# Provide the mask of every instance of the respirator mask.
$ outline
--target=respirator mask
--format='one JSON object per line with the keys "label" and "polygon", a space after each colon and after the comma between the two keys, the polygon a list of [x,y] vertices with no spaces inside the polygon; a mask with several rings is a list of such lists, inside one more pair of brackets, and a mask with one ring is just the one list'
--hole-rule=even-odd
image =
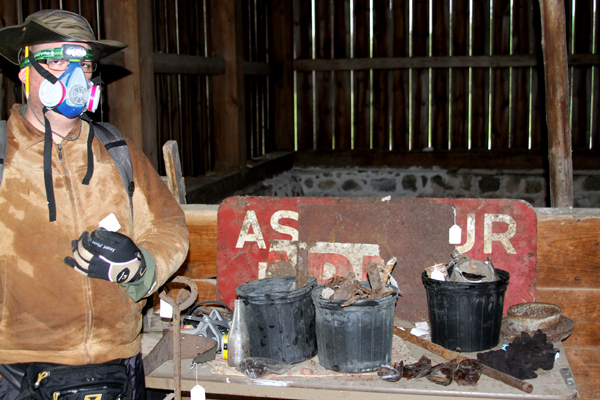
{"label": "respirator mask", "polygon": [[[26,53],[25,57],[21,63],[21,67],[33,66],[45,80],[39,87],[39,97],[41,102],[46,108],[51,109],[69,118],[77,117],[86,111],[94,112],[98,107],[100,96],[100,86],[93,80],[87,81],[85,72],[94,72],[96,64],[91,61],[92,55],[91,51],[80,45],[70,44],[65,44],[58,48],[40,50],[32,56]],[[46,64],[51,71],[64,71],[58,78],[39,65],[40,61]],[[28,93],[28,87],[25,92]]]}

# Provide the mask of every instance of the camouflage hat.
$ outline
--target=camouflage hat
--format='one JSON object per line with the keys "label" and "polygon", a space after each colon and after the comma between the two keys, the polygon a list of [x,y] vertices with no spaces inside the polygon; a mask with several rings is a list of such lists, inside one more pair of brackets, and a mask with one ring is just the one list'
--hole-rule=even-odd
{"label": "camouflage hat", "polygon": [[93,55],[93,60],[97,61],[127,47],[124,43],[113,40],[97,40],[91,27],[87,20],[78,14],[62,10],[47,9],[39,11],[28,16],[23,24],[7,27],[0,31],[0,54],[14,64],[19,64],[19,51],[26,46],[55,42],[82,42],[90,45]]}

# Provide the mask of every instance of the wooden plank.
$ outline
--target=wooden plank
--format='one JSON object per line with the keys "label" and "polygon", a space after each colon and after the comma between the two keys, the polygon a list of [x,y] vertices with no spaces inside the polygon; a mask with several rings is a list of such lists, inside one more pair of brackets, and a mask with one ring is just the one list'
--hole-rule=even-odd
{"label": "wooden plank", "polygon": [[[297,70],[296,75],[297,120],[297,150],[309,150],[314,148],[314,133],[313,92],[314,88],[313,76],[312,72],[298,72]],[[295,51],[296,57],[308,58],[312,57],[312,25],[311,0],[294,0],[294,5]]]}
{"label": "wooden plank", "polygon": [[193,279],[216,278],[217,245],[217,206],[208,206],[193,204],[181,205],[185,212],[187,224],[190,236],[190,249],[184,263],[177,273]]}
{"label": "wooden plank", "polygon": [[[590,133],[589,125],[590,121],[591,87],[591,78],[592,68],[584,66],[570,66],[570,84],[571,94],[570,114],[572,146],[573,150],[585,150],[589,149]],[[594,5],[592,1],[588,0],[578,0],[575,9],[575,19],[574,23],[576,27],[573,52],[576,53],[591,53],[592,49],[592,32],[594,13]]]}
{"label": "wooden plank", "polygon": [[600,382],[600,349],[594,348],[571,347],[569,339],[563,342],[568,361],[573,373],[579,396],[582,399],[596,399],[600,398],[598,391],[598,382]]}
{"label": "wooden plank", "polygon": [[[371,101],[370,70],[358,70],[353,72],[353,126],[354,130],[353,149],[366,149],[370,148],[371,125]],[[354,24],[353,30],[354,46],[354,57],[370,58],[370,19],[371,15],[369,2],[363,1],[355,1],[353,10],[354,12],[353,18]]]}
{"label": "wooden plank", "polygon": [[[195,108],[193,101],[194,96],[193,93],[196,89],[193,85],[195,76],[182,74],[177,74],[179,96],[178,99],[178,108],[180,111],[180,133],[177,140],[182,144],[181,161],[180,161],[182,168],[186,171],[190,171],[192,168],[193,159],[195,155],[192,152],[192,139],[195,134],[192,127],[193,122],[196,117]],[[164,152],[164,144],[163,149]]]}
{"label": "wooden plank", "polygon": [[[299,71],[321,71],[328,70],[341,71],[375,69],[385,70],[390,69],[433,68],[467,68],[471,67],[484,68],[495,67],[493,68],[506,67],[532,67],[538,64],[536,58],[530,55],[482,55],[480,56],[461,56],[405,57],[346,58],[340,57],[333,59],[296,59],[294,62],[294,70]],[[581,56],[575,60],[584,59],[589,63],[595,62],[596,58]]]}
{"label": "wooden plank", "polygon": [[[518,68],[512,68],[512,99],[511,118],[510,122],[511,126],[510,130],[512,136],[510,146],[514,149],[529,149],[530,107],[530,67],[520,67]],[[521,54],[526,55],[531,54],[529,38],[530,37],[529,30],[532,29],[530,22],[529,14],[533,12],[533,0],[523,0],[518,2],[513,3],[513,22],[512,41],[513,43],[512,54]]]}
{"label": "wooden plank", "polygon": [[170,140],[163,145],[163,152],[165,163],[165,167],[167,174],[167,184],[171,192],[178,202],[180,204],[186,204],[186,197],[185,182],[182,175],[181,164],[179,154],[178,146],[176,141]]}
{"label": "wooden plank", "polygon": [[[146,47],[141,48],[140,43],[144,46],[145,42],[140,40],[138,23],[142,33],[147,33],[150,28],[145,22],[138,19],[149,11],[142,2],[137,1],[123,2],[116,0],[106,0],[104,4],[104,24],[106,37],[127,43],[128,47],[123,51],[126,70],[130,73],[106,86],[107,105],[110,112],[109,121],[113,124],[145,152],[155,167],[157,166],[158,155],[155,137],[147,137],[148,131],[145,131],[146,123],[142,109],[152,113],[152,109],[144,106],[152,107],[154,99],[149,99],[148,103],[142,101],[141,92],[146,93],[142,79],[151,79],[151,75],[147,76],[148,69],[142,67],[142,61],[146,56]],[[147,85],[152,86],[152,82]]]}
{"label": "wooden plank", "polygon": [[[596,153],[600,150],[600,125],[598,121],[599,117],[597,113],[593,111],[592,115],[593,119],[590,128],[591,146],[593,151]],[[593,68],[594,83],[592,89],[592,95],[593,103],[589,105],[593,110],[597,110],[600,99],[600,78],[600,69],[596,64]],[[595,40],[596,46],[593,50],[594,56],[600,58],[598,40],[600,40],[600,18],[595,18],[595,25],[594,29],[596,34]]]}
{"label": "wooden plank", "polygon": [[[431,71],[432,77],[432,102],[431,106],[432,146],[436,149],[448,149],[450,141],[449,111],[450,107],[449,88],[449,70],[445,69],[435,69]],[[448,39],[450,35],[450,0],[444,0],[432,9],[432,57],[450,55],[450,45]]]}
{"label": "wooden plank", "polygon": [[[373,87],[372,85],[373,97],[372,128],[372,148],[377,149],[389,149],[390,145],[389,141],[390,131],[390,99],[393,82],[392,77],[392,73],[388,71],[373,70]],[[393,49],[393,35],[392,16],[389,4],[389,0],[375,0],[373,3],[373,26],[374,30],[373,39],[373,57],[388,57],[392,55]]]}
{"label": "wooden plank", "polygon": [[[492,115],[491,130],[491,149],[505,149],[509,147],[510,139],[510,127],[509,123],[510,107],[510,69],[505,67],[503,68],[494,68],[492,72],[492,85],[490,89],[492,92],[492,98],[491,111]],[[493,2],[492,19],[492,54],[501,54],[506,55],[510,54],[510,6],[511,2],[508,0],[498,0]]]}
{"label": "wooden plank", "polygon": [[542,20],[542,29],[544,60],[545,70],[547,122],[549,129],[549,152],[550,190],[551,203],[552,207],[573,207],[573,175],[571,153],[571,134],[568,111],[569,89],[567,71],[567,52],[565,40],[566,35],[564,2],[560,0],[540,0],[540,5]]}
{"label": "wooden plank", "polygon": [[[334,88],[333,83],[333,71],[315,71],[316,130],[316,149],[333,149],[333,111],[332,96]],[[332,57],[332,44],[331,1],[320,1],[315,3],[315,13],[316,25],[315,38],[315,49],[316,57],[327,59]]]}
{"label": "wooden plank", "polygon": [[[391,102],[390,106],[392,117],[392,128],[391,149],[403,149],[407,150],[411,148],[409,137],[409,92],[410,72],[407,70],[397,70],[392,73],[393,80]],[[409,59],[409,40],[410,36],[409,31],[410,24],[408,2],[401,0],[393,0],[392,5],[393,47],[393,51],[392,55],[397,59]]]}
{"label": "wooden plank", "polygon": [[[489,97],[490,83],[489,85],[490,68],[480,67],[478,68],[472,68],[472,85],[471,112],[471,118],[469,122],[471,129],[471,149],[488,149],[490,104]],[[471,52],[472,56],[490,56],[490,2],[486,0],[473,1],[472,36],[472,41]]]}
{"label": "wooden plank", "polygon": [[[334,149],[348,149],[352,148],[351,138],[352,128],[351,89],[351,73],[347,70],[334,72],[334,83],[335,87],[334,100]],[[345,59],[349,59],[351,55],[350,30],[350,0],[332,0],[333,4],[334,28],[334,43],[333,56],[336,60],[340,58]]]}
{"label": "wooden plank", "polygon": [[600,347],[600,335],[598,335],[600,328],[600,310],[598,307],[600,300],[600,289],[574,289],[552,288],[543,288],[538,286],[536,290],[536,301],[539,302],[555,304],[561,307],[564,315],[575,321],[575,326],[571,335],[568,340],[571,346],[586,347]]}
{"label": "wooden plank", "polygon": [[154,53],[153,60],[155,73],[176,74],[191,74],[214,75],[223,74],[225,71],[225,61],[221,58],[210,58],[198,56],[183,55],[164,53]]}
{"label": "wooden plank", "polygon": [[[532,119],[531,120],[531,150],[542,150],[546,151],[547,144],[545,140],[547,136],[547,127],[545,123],[545,85],[543,71],[543,62],[539,62],[536,67],[530,67],[531,75],[530,81],[531,83],[531,91],[532,95],[531,100]],[[536,3],[530,16],[530,24],[532,28],[530,31],[530,48],[532,52],[540,61],[542,57],[541,38],[541,23],[540,10]]]}
{"label": "wooden plank", "polygon": [[[417,68],[412,70],[411,91],[410,95],[412,103],[410,113],[412,115],[411,138],[412,144],[415,149],[423,149],[429,147],[429,70],[424,68]],[[429,56],[429,0],[413,0],[412,41],[412,56],[419,57],[424,57]]]}
{"label": "wooden plank", "polygon": [[243,61],[241,0],[221,0],[209,2],[211,21],[211,57],[222,57],[225,63],[225,74],[217,75],[212,78],[212,107],[220,112],[220,115],[226,115],[226,118],[214,118],[214,136],[215,170],[226,170],[240,168],[245,165],[247,154],[247,145],[244,94]]}
{"label": "wooden plank", "polygon": [[537,282],[538,286],[546,287],[577,288],[595,288],[600,287],[600,274],[595,272],[600,262],[600,215],[562,215],[542,214],[538,213],[538,261]]}
{"label": "wooden plank", "polygon": [[193,119],[193,127],[195,134],[193,137],[192,143],[189,147],[195,156],[192,157],[193,163],[193,169],[189,171],[188,176],[198,176],[214,169],[213,140],[212,133],[213,131],[211,118],[209,114],[209,106],[207,98],[208,88],[208,78],[199,75],[195,80],[197,88],[195,92],[196,97],[192,103],[196,106],[197,118]]}
{"label": "wooden plank", "polygon": [[[451,69],[451,102],[452,112],[450,118],[450,123],[451,129],[450,133],[451,149],[469,149],[469,117],[469,71],[465,69]],[[469,51],[469,4],[467,0],[459,0],[453,2],[452,18],[452,55],[461,56],[467,56]]]}
{"label": "wooden plank", "polygon": [[272,18],[272,49],[270,61],[279,67],[273,69],[273,73],[271,77],[273,96],[273,113],[274,150],[281,151],[289,151],[294,149],[294,88],[293,84],[294,76],[292,67],[293,57],[293,1],[275,1],[272,5],[273,9]]}

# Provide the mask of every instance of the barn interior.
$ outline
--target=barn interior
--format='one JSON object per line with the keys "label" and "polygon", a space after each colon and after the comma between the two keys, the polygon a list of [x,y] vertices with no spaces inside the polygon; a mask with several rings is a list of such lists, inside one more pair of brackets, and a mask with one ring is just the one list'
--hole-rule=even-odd
{"label": "barn interior", "polygon": [[[532,206],[537,218],[536,301],[557,304],[576,322],[573,332],[563,343],[581,398],[599,398],[595,384],[600,377],[599,280],[596,270],[600,256],[600,129],[598,122],[600,21],[596,18],[597,0],[200,0],[192,2],[167,0],[44,0],[38,1],[17,0],[0,3],[0,27],[21,23],[27,15],[44,8],[62,8],[85,15],[100,37],[125,41],[130,47],[100,62],[99,73],[105,83],[101,105],[91,118],[111,122],[145,152],[160,175],[171,175],[162,145],[175,140],[185,196],[184,207],[194,247],[178,274],[193,279],[199,287],[198,300],[217,299],[217,252],[218,206],[231,196],[457,198],[524,200]],[[0,119],[6,119],[11,105],[23,100],[16,67],[3,60],[0,64]]]}

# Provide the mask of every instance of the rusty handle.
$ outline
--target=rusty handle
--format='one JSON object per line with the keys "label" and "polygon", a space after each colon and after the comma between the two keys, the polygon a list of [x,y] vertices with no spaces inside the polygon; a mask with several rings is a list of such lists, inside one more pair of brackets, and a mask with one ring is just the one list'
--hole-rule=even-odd
{"label": "rusty handle", "polygon": [[[399,328],[394,327],[394,334],[399,337],[412,343],[433,353],[441,356],[448,360],[456,358],[458,362],[469,358],[463,356],[459,353],[446,349],[436,344],[423,339]],[[533,390],[533,385],[489,367],[483,364],[483,373],[487,376],[502,382],[517,389],[521,390],[527,393],[531,393]]]}
{"label": "rusty handle", "polygon": [[190,295],[179,304],[177,301],[169,296],[164,292],[159,293],[159,297],[173,307],[173,348],[175,395],[175,400],[181,400],[181,341],[180,318],[181,310],[189,307],[196,301],[197,295],[197,285],[189,278],[181,276],[177,276],[171,281],[174,282],[183,283],[190,287]]}

